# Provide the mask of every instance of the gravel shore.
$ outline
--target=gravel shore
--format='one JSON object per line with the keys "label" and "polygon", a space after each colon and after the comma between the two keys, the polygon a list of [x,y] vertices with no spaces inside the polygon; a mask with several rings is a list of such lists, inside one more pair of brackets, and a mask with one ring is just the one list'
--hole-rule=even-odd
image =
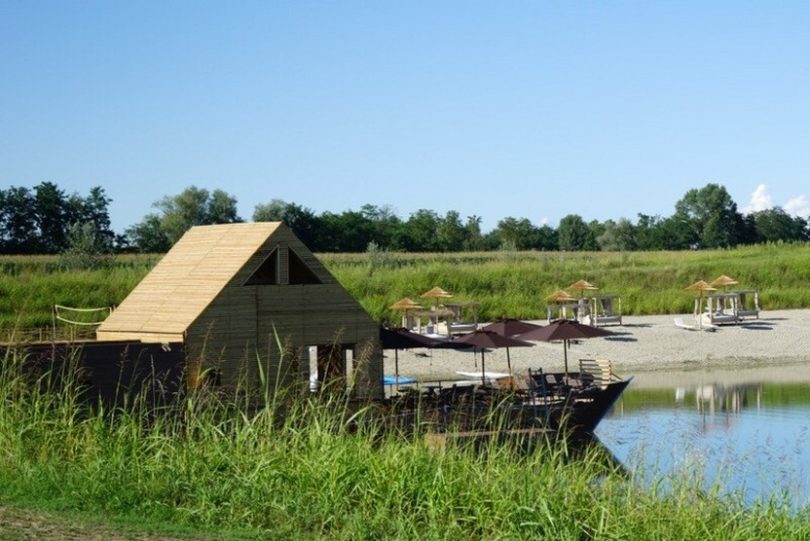
{"label": "gravel shore", "polygon": [[[760,312],[760,318],[737,325],[722,326],[714,332],[682,329],[675,325],[674,318],[680,317],[687,323],[694,322],[693,315],[624,316],[623,325],[604,327],[616,333],[610,337],[578,341],[571,344],[568,353],[570,370],[576,370],[580,358],[611,359],[615,372],[624,376],[633,375],[644,380],[654,381],[656,371],[661,376],[675,372],[704,369],[723,370],[753,369],[778,365],[810,364],[810,309]],[[400,375],[414,377],[422,381],[463,379],[456,372],[480,372],[480,354],[444,349],[398,351]],[[534,347],[510,348],[509,353],[513,372],[518,373],[527,369],[559,370],[563,368],[563,347],[561,343],[534,342]],[[487,350],[485,355],[487,371],[507,372],[507,350]],[[386,374],[394,374],[394,351],[386,351]],[[546,321],[534,321],[543,325]]]}

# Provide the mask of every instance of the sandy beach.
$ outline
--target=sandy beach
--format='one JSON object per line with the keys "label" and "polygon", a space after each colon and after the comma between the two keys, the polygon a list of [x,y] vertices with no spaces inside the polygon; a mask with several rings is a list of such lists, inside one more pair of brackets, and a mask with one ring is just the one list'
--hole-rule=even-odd
{"label": "sandy beach", "polygon": [[[678,328],[673,319],[680,316],[687,324],[694,321],[692,314],[676,315],[624,316],[623,325],[604,327],[616,333],[610,337],[586,340],[571,344],[568,354],[570,369],[575,370],[581,358],[611,359],[615,372],[651,384],[662,379],[668,382],[682,374],[708,370],[725,372],[766,370],[775,374],[777,366],[788,366],[784,378],[810,378],[810,309],[763,311],[760,318],[737,325],[722,326],[714,332],[694,331]],[[422,381],[442,381],[464,379],[457,372],[481,372],[480,354],[443,349],[398,351],[400,375],[414,377]],[[563,368],[563,347],[561,343],[534,342],[534,347],[510,348],[509,353],[513,372],[518,373],[527,369],[559,370]],[[487,371],[507,372],[506,350],[488,350],[485,355]],[[386,351],[385,374],[394,374],[394,351]],[[546,321],[534,321],[543,325]]]}

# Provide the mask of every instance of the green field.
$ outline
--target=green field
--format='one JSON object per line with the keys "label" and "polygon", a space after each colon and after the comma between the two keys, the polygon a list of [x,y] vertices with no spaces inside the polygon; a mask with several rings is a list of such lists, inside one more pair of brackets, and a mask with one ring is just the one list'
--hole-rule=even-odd
{"label": "green field", "polygon": [[269,539],[436,539],[528,540],[679,539],[709,540],[758,539],[807,539],[810,534],[810,516],[779,496],[750,506],[735,494],[720,496],[720,485],[701,489],[702,472],[691,469],[670,478],[649,481],[625,474],[596,449],[574,457],[560,443],[543,443],[527,453],[512,445],[492,443],[477,451],[465,446],[431,447],[424,438],[406,438],[378,432],[364,417],[373,410],[356,412],[361,430],[351,430],[343,399],[324,395],[280,409],[271,406],[247,414],[211,395],[189,395],[177,409],[156,417],[137,407],[126,411],[93,411],[77,403],[75,387],[49,388],[47,373],[36,387],[26,382],[17,357],[5,357],[0,380],[0,505],[39,510],[139,526],[153,532],[180,532],[228,538]]}
{"label": "green field", "polygon": [[[371,254],[324,254],[319,257],[335,276],[375,319],[397,321],[399,316],[387,307],[404,295],[417,299],[421,293],[437,285],[455,294],[455,299],[480,302],[480,320],[490,320],[504,315],[526,319],[540,319],[546,316],[545,296],[583,277],[599,286],[601,292],[621,295],[624,314],[686,313],[691,311],[693,294],[683,289],[698,279],[710,280],[723,273],[740,280],[740,288],[758,288],[763,310],[810,307],[810,244],[777,244],[708,251],[607,253],[603,252],[491,252],[448,254],[413,254],[378,252]],[[0,329],[44,327],[50,324],[52,304],[80,307],[116,306],[158,260],[159,256],[127,256],[118,257],[110,268],[82,271],[65,268],[58,257],[22,256],[0,257]]]}
{"label": "green field", "polygon": [[[343,403],[328,398],[305,401],[292,410],[268,408],[248,414],[207,395],[190,396],[174,414],[155,418],[145,411],[93,412],[77,403],[74,391],[29,385],[17,368],[21,359],[5,357],[0,380],[0,504],[102,521],[110,520],[159,532],[251,539],[701,539],[810,539],[810,516],[779,496],[751,507],[735,495],[720,496],[721,486],[701,490],[702,471],[686,471],[674,478],[643,480],[623,474],[596,449],[574,460],[560,444],[542,444],[526,455],[509,446],[492,444],[482,453],[452,446],[439,451],[421,440],[347,430]],[[323,256],[323,261],[352,294],[378,319],[397,317],[385,308],[403,295],[415,297],[435,284],[482,305],[483,320],[505,314],[526,319],[545,316],[545,295],[582,277],[624,297],[625,313],[639,314],[690,311],[692,295],[682,289],[694,280],[728,274],[761,291],[763,309],[810,307],[810,246],[782,245],[709,252],[608,254],[602,253],[473,253],[446,255],[373,254]],[[158,260],[158,256],[122,256],[107,270],[81,271],[65,269],[55,257],[0,257],[0,312],[4,329],[48,326],[52,303],[86,307],[118,304]]]}

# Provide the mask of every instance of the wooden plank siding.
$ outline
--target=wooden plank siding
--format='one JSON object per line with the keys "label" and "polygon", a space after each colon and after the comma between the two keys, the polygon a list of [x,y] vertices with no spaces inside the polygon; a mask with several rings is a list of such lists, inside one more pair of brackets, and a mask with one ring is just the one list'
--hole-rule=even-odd
{"label": "wooden plank siding", "polygon": [[[223,384],[236,385],[242,376],[256,383],[258,362],[262,363],[266,373],[282,375],[281,382],[283,386],[302,386],[308,383],[308,346],[326,347],[336,344],[355,349],[354,357],[367,356],[361,367],[359,395],[382,396],[382,357],[378,342],[378,326],[288,227],[280,223],[252,223],[194,227],[187,232],[98,329],[98,340],[122,340],[163,341],[162,337],[183,337],[190,379],[194,381],[206,368],[219,371]],[[260,283],[269,275],[245,285],[273,252],[277,251],[275,283]],[[290,283],[290,261],[295,256],[311,274],[298,272],[298,281],[321,283]],[[277,340],[288,349],[282,356]]]}

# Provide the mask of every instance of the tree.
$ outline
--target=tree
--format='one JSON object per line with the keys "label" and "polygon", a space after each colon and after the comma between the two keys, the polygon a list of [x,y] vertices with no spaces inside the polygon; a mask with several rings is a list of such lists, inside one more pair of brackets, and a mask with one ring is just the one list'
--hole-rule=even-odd
{"label": "tree", "polygon": [[372,239],[376,244],[379,249],[386,250],[396,249],[395,241],[396,231],[400,227],[402,222],[391,207],[387,205],[380,207],[370,204],[366,204],[361,207],[360,212],[372,223]]}
{"label": "tree", "polygon": [[596,250],[596,242],[590,228],[579,215],[574,214],[570,214],[561,219],[558,229],[559,241],[559,246],[561,250],[571,251]]}
{"label": "tree", "polygon": [[719,248],[733,246],[737,244],[743,225],[743,221],[736,204],[723,186],[710,183],[700,189],[690,189],[681,200],[676,203],[676,211],[673,217],[688,230],[690,245],[703,248]]}
{"label": "tree", "polygon": [[540,250],[551,251],[559,250],[559,238],[557,230],[544,223],[537,231],[537,243],[535,247]]}
{"label": "tree", "polygon": [[68,226],[67,219],[67,204],[64,192],[51,182],[42,182],[34,188],[34,207],[39,240],[38,245],[38,252],[52,254],[60,251],[66,245],[66,233]]}
{"label": "tree", "polygon": [[148,214],[142,222],[127,229],[126,234],[129,242],[138,250],[142,252],[164,251],[170,247],[190,228],[197,225],[206,225],[220,223],[233,223],[243,221],[238,216],[236,206],[237,200],[220,189],[209,194],[208,190],[191,186],[174,196],[166,196],[152,205],[159,211]]}
{"label": "tree", "polygon": [[325,213],[318,217],[319,229],[315,245],[318,251],[327,252],[342,252],[357,253],[367,251],[369,244],[373,243],[376,247],[380,247],[374,240],[374,225],[362,212],[352,211],[345,211],[341,214]]}
{"label": "tree", "polygon": [[467,220],[465,224],[465,238],[463,244],[463,249],[469,251],[475,251],[484,249],[484,243],[481,230],[481,225],[482,217],[475,215],[467,216]]}
{"label": "tree", "polygon": [[629,251],[636,250],[638,246],[635,229],[632,223],[627,218],[620,218],[618,222],[607,220],[603,225],[603,233],[597,238],[597,242],[601,250],[606,251]]}
{"label": "tree", "polygon": [[129,244],[137,251],[143,253],[162,253],[168,251],[172,244],[161,223],[161,217],[155,213],[150,213],[139,223],[129,228],[125,231],[125,236]]}
{"label": "tree", "polygon": [[74,223],[92,224],[100,234],[108,238],[111,243],[115,236],[110,227],[110,221],[107,208],[110,201],[100,187],[91,188],[89,196],[83,197],[75,193],[68,195],[55,184],[50,182],[44,182],[34,187],[33,191],[23,187],[12,187],[6,190],[0,190],[0,251],[7,253],[59,253],[66,249],[69,243],[68,232]]}
{"label": "tree", "polygon": [[535,247],[538,240],[537,228],[526,218],[517,219],[512,217],[508,217],[498,222],[496,229],[502,247],[509,247],[518,250],[527,250]]}
{"label": "tree", "polygon": [[439,217],[434,211],[425,209],[420,209],[410,215],[409,219],[401,225],[397,233],[396,240],[397,245],[406,251],[415,252],[433,252],[438,251],[437,232],[439,225]]}
{"label": "tree", "polygon": [[253,216],[252,217],[254,222],[266,222],[283,221],[285,211],[288,205],[288,203],[280,199],[272,199],[269,203],[261,204],[257,204],[254,208]]}
{"label": "tree", "polygon": [[808,226],[807,221],[800,217],[792,217],[781,208],[776,207],[769,209],[752,213],[757,239],[760,242],[791,241],[799,241],[808,240]]}
{"label": "tree", "polygon": [[67,247],[62,254],[62,261],[68,266],[76,268],[88,269],[108,266],[112,263],[113,245],[113,238],[105,232],[99,230],[98,226],[92,221],[85,222],[75,222],[68,228],[67,237]]}
{"label": "tree", "polygon": [[439,220],[437,232],[437,246],[440,251],[447,252],[457,252],[463,249],[465,240],[467,235],[467,231],[464,225],[461,221],[459,212],[452,210],[447,212],[444,218]]}
{"label": "tree", "polygon": [[38,245],[38,235],[36,213],[33,198],[30,190],[24,187],[12,187],[6,190],[0,190],[0,252],[8,254],[16,254],[33,253]]}

